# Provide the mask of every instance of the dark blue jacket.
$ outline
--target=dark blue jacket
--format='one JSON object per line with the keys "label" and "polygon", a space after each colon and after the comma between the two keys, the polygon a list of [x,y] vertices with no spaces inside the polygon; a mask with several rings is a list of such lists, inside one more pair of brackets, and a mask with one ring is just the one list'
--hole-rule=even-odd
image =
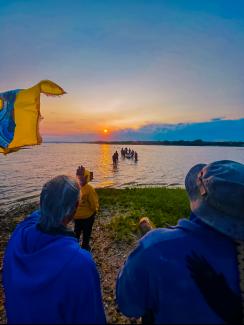
{"label": "dark blue jacket", "polygon": [[141,239],[136,249],[131,253],[118,278],[116,294],[119,308],[126,315],[132,317],[139,317],[147,314],[153,316],[155,323],[221,323],[241,320],[242,309],[240,296],[239,281],[235,244],[232,240],[211,229],[196,218],[190,221],[182,219],[175,228],[169,229],[158,229],[151,231]]}
{"label": "dark blue jacket", "polygon": [[64,231],[60,234],[47,234],[38,229],[37,225],[40,212],[36,211],[17,226],[9,242],[4,256],[3,281],[6,298],[5,306],[9,323],[45,323],[54,324],[59,323],[63,324],[80,323],[105,323],[105,318],[101,295],[99,276],[94,262],[90,254],[86,251],[81,249],[75,238]]}

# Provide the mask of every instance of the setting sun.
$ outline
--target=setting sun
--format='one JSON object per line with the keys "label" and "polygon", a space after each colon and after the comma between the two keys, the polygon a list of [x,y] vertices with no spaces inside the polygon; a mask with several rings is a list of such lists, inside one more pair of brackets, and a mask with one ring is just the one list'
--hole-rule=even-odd
{"label": "setting sun", "polygon": [[106,129],[103,130],[104,133],[108,133],[108,130]]}

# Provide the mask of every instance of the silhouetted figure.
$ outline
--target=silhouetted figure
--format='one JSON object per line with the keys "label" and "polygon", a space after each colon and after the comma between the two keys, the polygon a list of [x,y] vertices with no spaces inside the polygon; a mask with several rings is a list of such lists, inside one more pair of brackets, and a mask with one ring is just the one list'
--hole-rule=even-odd
{"label": "silhouetted figure", "polygon": [[136,151],[134,155],[135,162],[139,161],[138,160],[138,153]]}
{"label": "silhouetted figure", "polygon": [[116,164],[117,163],[116,158],[115,152],[112,156],[113,165],[114,164]]}

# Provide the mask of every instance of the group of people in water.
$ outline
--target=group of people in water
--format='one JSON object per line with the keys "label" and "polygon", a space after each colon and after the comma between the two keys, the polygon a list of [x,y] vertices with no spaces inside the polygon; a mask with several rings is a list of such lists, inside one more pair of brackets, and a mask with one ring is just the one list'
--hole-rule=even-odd
{"label": "group of people in water", "polygon": [[[125,147],[124,149],[122,146],[121,151],[121,158],[125,158],[132,159],[136,162],[138,161],[138,153],[132,149]],[[117,149],[112,156],[112,160],[114,165],[117,165],[119,159],[119,155]]]}
{"label": "group of people in water", "polygon": [[121,157],[124,158],[132,158],[133,160],[133,157],[136,162],[138,159],[138,153],[132,149],[125,147],[126,148],[122,148],[121,151]]}
{"label": "group of people in water", "polygon": [[[118,275],[116,283],[116,302],[120,311],[128,317],[142,318],[142,323],[171,323],[175,324],[186,323],[204,324],[234,323],[243,323],[244,313],[244,165],[235,161],[224,160],[206,164],[197,164],[190,169],[185,178],[185,186],[191,209],[189,218],[180,220],[175,227],[153,229],[149,219],[145,218],[141,219],[139,225],[145,234],[126,260]],[[75,178],[64,175],[57,176],[44,184],[40,197],[40,209],[35,211],[17,226],[10,239],[6,249],[3,264],[3,281],[5,296],[5,306],[9,323],[38,324],[42,323],[79,324],[105,324],[106,320],[101,292],[99,274],[91,253],[89,243],[92,226],[99,208],[97,194],[89,183],[94,176],[82,166],[78,166]],[[68,225],[71,221],[75,221],[74,233]],[[82,248],[78,241],[83,230]]]}

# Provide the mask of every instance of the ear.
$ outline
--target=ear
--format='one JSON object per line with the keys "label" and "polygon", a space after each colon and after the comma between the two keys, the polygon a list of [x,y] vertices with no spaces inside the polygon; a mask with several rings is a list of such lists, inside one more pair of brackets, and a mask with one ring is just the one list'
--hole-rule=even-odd
{"label": "ear", "polygon": [[66,93],[60,86],[49,80],[44,80],[38,83],[38,84],[40,88],[40,92],[46,94],[48,96],[57,96],[62,95]]}

